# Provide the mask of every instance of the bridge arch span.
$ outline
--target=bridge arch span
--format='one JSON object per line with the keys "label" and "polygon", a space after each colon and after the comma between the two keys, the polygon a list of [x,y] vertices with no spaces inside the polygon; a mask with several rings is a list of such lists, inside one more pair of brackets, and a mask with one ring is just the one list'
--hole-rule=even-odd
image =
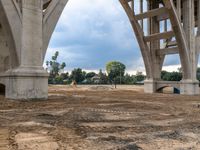
{"label": "bridge arch span", "polygon": [[[19,21],[19,20],[14,21],[13,17],[14,17],[18,18],[18,14],[19,13],[15,14],[15,9],[13,6],[13,10],[11,11],[5,6],[12,6],[14,5],[9,5],[13,2],[11,0],[9,1],[2,1],[4,0],[0,1],[0,41],[1,41],[0,44],[1,49],[0,50],[0,54],[1,60],[3,60],[4,61],[0,63],[3,64],[5,64],[4,68],[0,67],[0,72],[5,71],[12,68],[17,68],[15,67],[19,66],[19,60],[20,54],[19,56],[20,46],[20,37],[19,39],[20,34],[17,34],[21,29],[17,29],[13,26],[14,24],[17,25]],[[9,14],[8,12],[9,10]],[[13,18],[10,18],[11,17]]]}

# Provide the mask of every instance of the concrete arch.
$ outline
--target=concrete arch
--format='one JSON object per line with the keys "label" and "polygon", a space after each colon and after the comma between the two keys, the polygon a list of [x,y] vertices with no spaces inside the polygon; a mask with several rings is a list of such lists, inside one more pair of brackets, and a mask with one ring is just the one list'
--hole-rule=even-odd
{"label": "concrete arch", "polygon": [[157,81],[156,84],[156,90],[160,89],[164,87],[173,87],[179,89],[180,89],[180,82],[176,81]]}
{"label": "concrete arch", "polygon": [[175,94],[180,94],[180,87],[178,88],[179,87],[168,86],[164,86],[162,87],[161,87],[158,89],[157,90],[158,93],[164,93],[164,89],[172,87],[170,88],[173,88],[173,91],[171,91]]}
{"label": "concrete arch", "polygon": [[177,13],[177,11],[176,9],[173,1],[164,0],[164,3],[169,14],[169,17],[171,21],[172,27],[173,30],[175,34],[174,34],[176,39],[179,50],[179,52],[181,63],[183,70],[183,79],[191,79],[192,77],[192,73],[190,57],[188,43],[186,37],[186,33],[185,33],[183,25],[182,25]]}
{"label": "concrete arch", "polygon": [[152,66],[152,61],[150,55],[150,50],[148,44],[147,46],[147,42],[144,41],[144,34],[141,27],[140,26],[138,22],[135,17],[134,13],[128,3],[128,1],[120,0],[121,3],[131,23],[133,29],[137,38],[138,42],[138,43],[140,47],[144,62],[145,66],[146,73],[147,75],[147,79],[153,78],[153,74],[152,69],[150,66]]}
{"label": "concrete arch", "polygon": [[[144,11],[144,1],[139,1],[140,5],[139,13],[136,13],[137,10],[134,6],[136,5],[134,0],[120,0],[121,3],[129,19],[140,47],[146,69],[147,79],[145,82],[144,92],[149,93],[154,93],[158,89],[160,85],[164,86],[164,84],[160,83],[161,79],[161,70],[163,65],[163,61],[166,55],[173,54],[179,54],[183,71],[183,79],[180,83],[181,94],[188,94],[190,95],[199,93],[198,86],[198,82],[196,79],[196,58],[197,54],[195,46],[199,43],[192,31],[196,27],[194,21],[195,17],[200,17],[200,13],[198,16],[195,16],[194,10],[194,4],[192,0],[186,0],[185,4],[181,0],[179,6],[175,4],[173,0],[153,1],[146,0],[148,1],[145,4],[147,8],[147,11]],[[160,27],[162,21],[164,21],[164,31],[161,31],[161,25]],[[183,19],[179,19],[182,17],[180,12],[179,14],[177,10],[186,12],[182,14],[183,15]],[[147,28],[144,27],[144,20],[147,19]],[[168,28],[168,22],[169,20],[172,27]],[[147,35],[144,34],[146,29]],[[183,7],[180,6],[182,2]],[[199,25],[199,31],[200,29],[200,23]]]}
{"label": "concrete arch", "polygon": [[[14,25],[13,27],[13,24],[18,24],[20,21],[20,19],[13,19],[13,17],[19,18],[18,14],[15,8],[16,8],[12,2],[13,1],[9,1],[3,0],[1,1],[0,2],[0,24],[2,29],[4,33],[4,38],[6,41],[7,46],[9,51],[10,63],[10,68],[17,68],[15,67],[19,66],[20,50],[20,45],[21,45],[19,36],[21,35],[20,30],[21,29],[16,29]],[[13,8],[11,11],[10,7]]]}

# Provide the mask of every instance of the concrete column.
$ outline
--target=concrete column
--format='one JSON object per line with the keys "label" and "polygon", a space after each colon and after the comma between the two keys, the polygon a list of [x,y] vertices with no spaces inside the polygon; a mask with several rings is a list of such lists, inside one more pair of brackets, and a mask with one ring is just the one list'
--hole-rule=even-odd
{"label": "concrete column", "polygon": [[157,89],[156,83],[157,85],[156,80],[150,79],[147,80],[145,80],[144,83],[144,92],[146,93],[153,94],[151,93],[156,93]]}
{"label": "concrete column", "polygon": [[42,20],[43,16],[42,7],[42,0],[22,0],[22,31],[21,42],[20,65],[18,68],[10,70],[7,74],[6,83],[6,97],[12,99],[46,99],[48,96],[48,74],[42,66],[43,64],[43,54],[42,50],[43,44],[43,29]]}
{"label": "concrete column", "polygon": [[42,43],[43,45],[42,36],[42,20],[43,16],[42,7],[42,1],[40,0],[23,0],[22,5],[22,24],[23,28],[22,33],[22,39],[21,58],[21,63],[20,65],[24,67],[28,67],[32,66],[37,67],[41,67],[43,63],[42,50]]}
{"label": "concrete column", "polygon": [[[159,49],[160,49],[160,40],[155,40],[157,41],[152,41],[150,44],[151,58],[152,56],[153,66],[152,65],[153,73],[153,79],[156,80],[160,80],[161,76],[161,68],[162,58],[160,56],[156,55],[156,50]],[[150,22],[151,26],[150,27],[150,32],[151,34],[160,33],[160,23],[157,19],[157,17],[153,17]],[[155,1],[150,1],[151,5],[151,9],[154,9],[159,8],[159,3],[158,3]]]}
{"label": "concrete column", "polygon": [[197,60],[196,54],[197,56],[196,47],[196,43],[195,34],[194,27],[195,29],[194,8],[194,0],[183,0],[183,27],[186,35],[187,43],[189,50],[191,66],[191,79],[183,79],[181,82],[180,90],[181,94],[193,95],[198,94],[199,94],[199,90],[198,83],[199,83],[196,78],[197,62],[196,58]]}
{"label": "concrete column", "polygon": [[[159,49],[160,49],[160,41],[156,40],[158,41],[153,41],[149,43],[151,57],[153,62],[152,61],[152,66],[148,66],[153,70],[153,74],[150,79],[145,80],[144,85],[144,92],[147,93],[155,93],[157,89],[156,88],[156,83],[158,80],[162,80],[160,79],[161,75],[161,67],[160,69],[161,63],[161,59],[160,57],[156,55],[156,50]],[[154,18],[149,18],[147,24],[148,35],[149,35],[161,32],[160,31],[160,23],[161,22],[157,21],[157,17],[152,17]],[[154,1],[150,1],[148,0],[147,3],[147,8],[148,10],[155,9],[159,7],[159,4]]]}
{"label": "concrete column", "polygon": [[196,63],[194,63],[196,60],[196,56],[195,43],[195,39],[194,26],[195,28],[194,19],[194,0],[184,0],[183,3],[183,26],[186,36],[187,42],[187,46],[188,44],[189,50],[190,58],[192,66],[191,65],[192,71],[192,80],[196,80]]}
{"label": "concrete column", "polygon": [[180,21],[181,19],[181,14],[182,16],[181,11],[181,0],[177,0],[177,6],[176,4],[177,10],[177,11]]}
{"label": "concrete column", "polygon": [[[150,35],[150,31],[151,33],[150,28],[151,30],[150,18],[147,18],[147,35]],[[147,5],[147,11],[151,10],[150,9],[150,4],[149,0],[146,1]]]}
{"label": "concrete column", "polygon": [[197,28],[196,43],[196,54],[197,52],[196,57],[196,64],[198,67],[198,63],[200,48],[200,1],[198,1],[198,5],[197,10],[198,14],[197,15],[198,21]]}
{"label": "concrete column", "polygon": [[197,36],[200,36],[200,1],[198,1],[197,12],[198,12],[197,17],[198,18],[197,21],[198,21],[197,28]]}

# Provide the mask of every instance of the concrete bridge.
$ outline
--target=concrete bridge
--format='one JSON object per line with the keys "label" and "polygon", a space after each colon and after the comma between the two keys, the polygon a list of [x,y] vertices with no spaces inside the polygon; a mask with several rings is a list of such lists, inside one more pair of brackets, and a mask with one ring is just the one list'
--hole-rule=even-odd
{"label": "concrete bridge", "polygon": [[[62,12],[68,1],[69,0],[0,0],[0,73],[0,83],[4,84],[6,88],[6,98],[15,99],[46,99],[48,96],[48,74],[42,67],[47,48],[52,34]],[[181,94],[194,95],[199,93],[198,81],[196,79],[196,72],[199,52],[200,36],[200,5],[198,0],[135,0],[140,2],[140,11],[137,15],[134,6],[134,0],[123,0],[120,1],[128,16],[139,44],[144,61],[147,75],[147,79],[145,82],[145,92],[150,93],[154,93],[162,86],[174,86],[173,83],[165,82],[161,82],[160,75],[164,59],[167,54],[179,54],[183,71],[183,79],[179,87],[181,90]],[[144,20],[147,20],[146,26]],[[160,32],[163,27],[164,31]]]}

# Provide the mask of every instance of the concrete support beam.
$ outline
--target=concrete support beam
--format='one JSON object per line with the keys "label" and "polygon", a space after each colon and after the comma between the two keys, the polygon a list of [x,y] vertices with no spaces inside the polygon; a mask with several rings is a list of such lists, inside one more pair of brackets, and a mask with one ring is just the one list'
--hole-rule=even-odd
{"label": "concrete support beam", "polygon": [[43,17],[42,0],[33,0],[29,1],[23,1],[22,6],[22,10],[23,14],[22,23],[23,28],[22,31],[22,41],[21,54],[21,58],[20,67],[24,67],[35,66],[41,67],[43,63],[42,49],[43,43],[43,39],[42,41],[43,35],[42,33],[43,29],[43,25],[42,20],[43,22]]}
{"label": "concrete support beam", "polygon": [[[195,41],[196,45],[195,49],[196,47],[196,54],[197,52],[196,57],[196,66],[198,66],[199,55],[200,51],[200,19],[198,19],[197,24],[197,32]],[[200,18],[200,1],[198,1],[197,5],[198,3],[197,10],[197,18]]]}
{"label": "concrete support beam", "polygon": [[183,3],[183,26],[185,33],[186,41],[188,46],[189,54],[191,65],[191,79],[195,81],[196,81],[196,72],[197,68],[196,63],[196,56],[195,39],[195,35],[194,30],[195,26],[194,17],[194,0],[184,0]]}
{"label": "concrete support beam", "polygon": [[[153,70],[153,78],[152,76],[153,81],[160,80],[161,78],[161,71],[165,55],[157,55],[157,49],[160,49],[160,40],[163,39],[168,38],[174,36],[174,33],[170,31],[171,32],[161,33],[160,30],[160,23],[157,18],[158,17],[152,17],[154,18],[150,18],[150,31],[149,31],[151,35],[148,36],[151,37],[155,39],[155,37],[157,37],[155,41],[151,41],[150,44],[150,50],[152,61],[152,66],[148,66]],[[158,3],[155,1],[150,1],[149,4],[150,5],[149,7],[151,11],[159,8],[159,3]]]}
{"label": "concrete support beam", "polygon": [[168,31],[166,32],[161,33],[157,33],[147,36],[143,37],[146,39],[144,40],[148,42],[164,39],[169,39],[174,37],[174,32],[172,31]]}
{"label": "concrete support beam", "polygon": [[157,16],[163,15],[166,14],[166,9],[164,8],[156,8],[158,9],[151,10],[140,14],[136,15],[136,19],[139,20],[146,19],[147,18],[151,18]]}

